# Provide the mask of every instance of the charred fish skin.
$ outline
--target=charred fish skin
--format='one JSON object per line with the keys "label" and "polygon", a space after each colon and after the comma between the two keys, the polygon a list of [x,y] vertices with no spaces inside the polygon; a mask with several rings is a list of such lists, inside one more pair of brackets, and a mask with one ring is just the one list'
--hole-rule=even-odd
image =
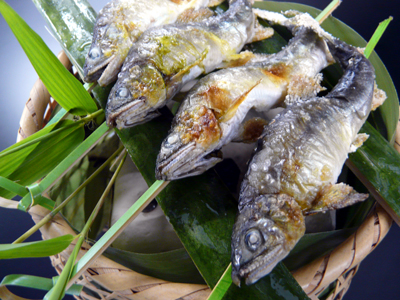
{"label": "charred fish skin", "polygon": [[[333,90],[324,97],[317,97],[291,104],[266,128],[258,151],[249,164],[249,168],[241,187],[239,203],[239,211],[232,236],[232,279],[238,286],[243,278],[247,284],[252,284],[267,274],[280,261],[286,256],[304,233],[304,222],[301,215],[344,207],[366,199],[368,195],[356,193],[351,187],[341,183],[335,184],[342,167],[352,147],[352,143],[357,140],[357,133],[369,114],[374,88],[374,69],[368,60],[354,48],[338,40],[332,39],[327,42],[332,54],[344,70],[344,74]],[[248,233],[257,231],[261,234],[260,242],[252,248]],[[274,237],[278,231],[280,239]],[[284,199],[281,203],[275,199]]]}
{"label": "charred fish skin", "polygon": [[94,28],[94,32],[91,46],[88,53],[84,67],[84,80],[87,82],[93,82],[97,81],[101,86],[105,86],[116,80],[118,74],[131,46],[146,29],[165,24],[173,23],[181,13],[190,8],[197,9],[208,5],[209,0],[185,0],[181,1],[159,0],[113,0],[107,4],[99,13]]}
{"label": "charred fish skin", "polygon": [[[333,61],[325,41],[310,29],[303,27],[296,34],[285,48],[276,54],[257,58],[256,62],[251,61],[245,66],[221,70],[208,75],[200,80],[194,87],[183,102],[174,119],[170,133],[162,144],[157,160],[156,171],[156,178],[164,180],[174,180],[203,173],[220,161],[221,157],[207,156],[212,152],[223,147],[235,138],[249,110],[254,108],[258,110],[266,111],[281,104],[288,95],[308,98],[316,95],[320,88],[316,75]],[[258,138],[264,124],[261,120],[252,120],[250,126],[246,127],[247,135]]]}
{"label": "charred fish skin", "polygon": [[107,125],[122,128],[131,127],[148,120],[156,115],[156,110],[161,107],[177,93],[185,83],[192,80],[203,73],[207,73],[222,65],[224,61],[236,56],[245,43],[252,38],[255,18],[249,0],[232,0],[230,7],[225,13],[198,23],[178,24],[171,24],[146,31],[131,48],[108,100],[106,111]]}

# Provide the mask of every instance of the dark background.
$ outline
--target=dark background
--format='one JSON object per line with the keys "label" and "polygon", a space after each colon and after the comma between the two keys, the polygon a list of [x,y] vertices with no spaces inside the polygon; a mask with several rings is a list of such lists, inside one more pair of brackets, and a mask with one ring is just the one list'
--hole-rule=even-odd
{"label": "dark background", "polygon": [[[1,106],[0,131],[0,151],[6,148],[15,142],[19,125],[19,119],[25,103],[28,99],[30,90],[37,78],[36,74],[29,61],[2,17],[0,17],[0,102]],[[394,19],[376,48],[378,54],[386,66],[393,79],[394,84],[398,87],[400,73],[398,69],[400,65],[399,47],[400,17],[397,1],[383,0],[345,0],[333,15],[341,20],[357,31],[367,40],[371,37],[379,22],[391,15]],[[398,299],[400,292],[398,281],[400,277],[400,231],[398,226],[394,224],[386,237],[373,253],[364,260],[344,299]],[[6,274],[28,274],[52,278],[55,274],[47,257],[42,259],[0,260],[0,281]],[[0,208],[0,243],[11,243],[34,224],[26,213]],[[31,1],[8,0],[8,2],[20,15],[44,40],[53,52],[57,54],[61,49],[45,28],[45,23]],[[11,289],[21,296],[32,298],[42,298],[45,293],[26,289]],[[297,2],[313,6],[322,9],[329,4],[330,0],[298,0]],[[97,12],[107,1],[91,1]],[[40,236],[36,234],[29,240],[39,240]]]}

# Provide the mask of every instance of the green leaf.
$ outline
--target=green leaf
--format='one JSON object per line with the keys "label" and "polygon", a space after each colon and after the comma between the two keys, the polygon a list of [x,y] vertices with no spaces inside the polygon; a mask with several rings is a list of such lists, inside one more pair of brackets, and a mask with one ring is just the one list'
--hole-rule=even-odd
{"label": "green leaf", "polygon": [[103,123],[87,138],[81,143],[60,163],[41,181],[39,185],[42,193],[48,191],[58,179],[62,177],[68,170],[88,152],[92,149],[101,138],[107,133],[108,129],[107,124]]}
{"label": "green leaf", "polygon": [[74,236],[68,234],[55,238],[41,241],[29,242],[17,244],[0,244],[0,259],[26,258],[31,257],[45,257],[57,254],[66,249],[74,239]]}
{"label": "green leaf", "polygon": [[[14,181],[21,186],[24,186],[32,184],[47,174],[75,149],[84,139],[84,133],[83,124],[77,123],[70,121],[61,121],[59,124],[49,126],[8,148],[0,153],[0,176],[5,177],[10,181]],[[15,185],[12,191],[6,190],[7,186],[1,185],[0,196],[7,198],[11,198],[18,194],[24,196],[23,190],[17,190]],[[8,186],[9,190],[12,187]]]}
{"label": "green leaf", "polygon": [[[39,11],[44,17],[48,24],[53,34],[59,42],[62,47],[79,72],[82,79],[83,77],[83,71],[82,67],[85,61],[85,55],[89,50],[91,42],[94,23],[96,19],[96,13],[86,0],[75,1],[53,0],[33,0],[33,2]],[[85,18],[72,18],[69,16],[77,16],[82,13],[85,13]],[[80,9],[82,5],[86,8],[84,12]],[[57,22],[53,22],[52,20],[57,20]]]}
{"label": "green leaf", "polygon": [[124,266],[142,274],[166,280],[175,282],[204,284],[204,280],[203,280],[187,252],[184,248],[165,252],[151,254],[130,252],[110,247],[103,253],[103,255]]}
{"label": "green leaf", "polygon": [[[21,287],[37,289],[42,290],[50,290],[53,286],[53,280],[51,279],[37,276],[27,275],[14,274],[10,275],[6,275],[0,283],[0,287],[3,286],[17,286]],[[83,288],[83,285],[74,284],[70,289],[66,291],[66,294],[71,295],[79,296]]]}
{"label": "green leaf", "polygon": [[26,23],[4,0],[0,0],[0,12],[3,16],[21,45],[39,76],[53,98],[64,108],[74,114],[79,115],[83,115],[97,111],[96,105],[90,96],[83,87],[81,83],[64,67],[43,41]]}
{"label": "green leaf", "polygon": [[396,222],[400,225],[400,191],[398,188],[400,185],[400,155],[369,123],[365,123],[360,132],[368,134],[369,138],[356,152],[349,155],[351,163],[347,164],[368,189],[375,199],[380,203]]}
{"label": "green leaf", "polygon": [[367,45],[364,52],[364,55],[368,58],[379,41],[384,32],[389,24],[393,19],[394,18],[390,17],[389,18],[381,22],[376,30]]}
{"label": "green leaf", "polygon": [[[382,118],[386,128],[388,140],[392,143],[394,143],[394,137],[399,115],[399,101],[397,93],[392,80],[386,68],[374,50],[369,59],[375,68],[376,80],[378,87],[386,92],[388,98],[385,102],[377,111],[372,113],[376,119]],[[365,47],[367,43],[358,33],[344,23],[333,17],[329,17],[323,22],[322,27],[336,37],[352,45],[359,47]],[[278,12],[289,10],[297,10],[303,12],[308,12],[311,16],[316,17],[321,12],[318,9],[308,6],[296,3],[286,3],[271,1],[263,1],[261,2],[255,2],[254,7],[267,10]],[[341,72],[331,76],[331,80],[336,80],[341,76]],[[332,68],[328,68],[332,72]]]}

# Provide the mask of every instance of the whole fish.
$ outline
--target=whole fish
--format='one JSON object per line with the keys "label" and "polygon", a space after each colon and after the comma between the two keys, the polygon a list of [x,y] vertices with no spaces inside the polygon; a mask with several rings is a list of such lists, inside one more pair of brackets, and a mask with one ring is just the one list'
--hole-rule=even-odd
{"label": "whole fish", "polygon": [[172,180],[200,174],[212,167],[223,158],[213,155],[214,152],[235,139],[240,135],[242,140],[251,141],[258,138],[262,132],[266,121],[259,118],[243,122],[249,110],[254,109],[266,111],[283,103],[284,98],[293,100],[300,97],[308,98],[316,95],[321,88],[319,84],[321,77],[318,73],[333,61],[326,44],[324,40],[314,31],[303,26],[298,28],[292,28],[295,35],[284,49],[276,54],[256,58],[257,62],[251,61],[245,66],[221,70],[208,75],[200,80],[184,100],[174,119],[170,133],[163,142],[157,159],[156,172],[156,178],[164,180]]}
{"label": "whole fish", "polygon": [[231,0],[229,9],[224,13],[201,22],[184,24],[172,24],[147,30],[131,48],[116,82],[109,96],[106,109],[106,118],[108,126],[115,126],[119,128],[130,127],[147,121],[158,115],[157,109],[163,106],[188,82],[196,78],[201,74],[210,72],[216,68],[224,66],[233,60],[249,59],[253,55],[248,52],[237,54],[247,42],[251,41],[255,34],[255,19],[249,0]]}
{"label": "whole fish", "polygon": [[146,29],[175,22],[181,13],[189,9],[197,9],[209,5],[211,1],[206,0],[114,0],[106,5],[100,12],[97,18],[94,28],[93,40],[84,65],[84,80],[87,82],[93,82],[97,81],[101,86],[105,86],[116,80],[118,74],[131,46]]}
{"label": "whole fish", "polygon": [[355,48],[333,38],[326,42],[334,58],[344,70],[344,74],[332,91],[324,97],[317,97],[292,103],[267,126],[259,143],[259,148],[249,164],[249,168],[242,183],[239,201],[239,212],[233,229],[232,240],[232,280],[238,286],[243,278],[247,284],[252,284],[270,272],[289,252],[303,235],[305,228],[303,215],[341,208],[366,199],[368,195],[356,193],[351,186],[336,182],[349,152],[354,151],[366,139],[366,135],[357,134],[370,112],[374,88],[374,70],[370,62]]}

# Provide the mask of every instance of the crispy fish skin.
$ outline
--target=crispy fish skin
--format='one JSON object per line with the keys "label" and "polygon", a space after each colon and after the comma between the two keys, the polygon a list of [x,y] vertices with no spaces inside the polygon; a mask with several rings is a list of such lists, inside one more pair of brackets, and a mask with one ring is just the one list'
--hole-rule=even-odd
{"label": "crispy fish skin", "polygon": [[252,39],[254,32],[254,25],[255,19],[249,0],[232,0],[228,11],[220,15],[198,23],[180,24],[171,24],[146,31],[131,48],[120,73],[117,81],[109,96],[106,111],[106,117],[108,125],[120,128],[135,126],[157,116],[157,109],[165,105],[182,87],[186,83],[203,73],[207,73],[223,65],[224,61],[235,58],[245,43]]}
{"label": "crispy fish skin", "polygon": [[[174,180],[203,173],[222,159],[218,157],[206,157],[211,153],[232,141],[236,136],[246,115],[250,109],[254,108],[258,110],[266,111],[281,104],[286,97],[313,97],[320,89],[319,82],[315,78],[318,73],[333,61],[325,41],[309,28],[301,27],[285,48],[277,54],[256,58],[257,62],[251,61],[245,66],[221,70],[208,75],[200,80],[183,102],[174,119],[170,133],[164,141],[157,159],[156,178],[164,180]],[[264,124],[261,120],[251,120],[250,128],[246,128],[248,135],[258,138]]]}
{"label": "crispy fish skin", "polygon": [[344,70],[344,74],[333,90],[324,97],[317,97],[293,103],[272,121],[266,129],[258,150],[249,164],[249,168],[241,187],[239,203],[239,211],[232,235],[232,279],[235,284],[240,285],[240,280],[245,279],[246,284],[252,284],[267,274],[287,255],[304,233],[305,229],[303,215],[311,213],[341,208],[366,199],[368,195],[356,193],[351,187],[341,183],[335,184],[349,152],[353,151],[353,142],[359,144],[358,132],[370,112],[374,88],[374,70],[370,62],[354,48],[336,39],[332,39],[327,42],[332,55]]}
{"label": "crispy fish skin", "polygon": [[209,4],[209,0],[185,0],[181,1],[159,0],[113,0],[106,5],[100,12],[97,18],[94,28],[93,40],[84,65],[84,80],[87,82],[93,82],[97,81],[102,86],[106,86],[117,79],[117,75],[129,50],[132,45],[146,29],[175,22],[179,15],[186,10],[192,8],[196,10]]}

